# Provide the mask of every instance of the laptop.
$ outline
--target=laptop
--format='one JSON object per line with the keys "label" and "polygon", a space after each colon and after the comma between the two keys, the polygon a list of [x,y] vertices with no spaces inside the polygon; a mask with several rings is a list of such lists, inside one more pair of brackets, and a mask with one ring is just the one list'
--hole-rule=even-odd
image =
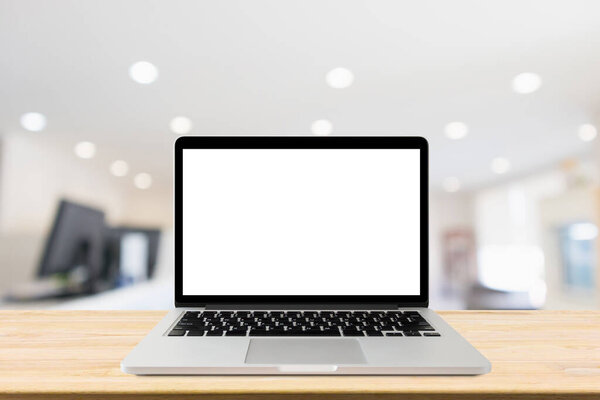
{"label": "laptop", "polygon": [[195,375],[259,374],[472,375],[489,373],[491,363],[428,306],[428,143],[423,137],[237,137],[180,137],[175,144],[175,306],[120,364],[124,372],[134,374],[183,374]]}

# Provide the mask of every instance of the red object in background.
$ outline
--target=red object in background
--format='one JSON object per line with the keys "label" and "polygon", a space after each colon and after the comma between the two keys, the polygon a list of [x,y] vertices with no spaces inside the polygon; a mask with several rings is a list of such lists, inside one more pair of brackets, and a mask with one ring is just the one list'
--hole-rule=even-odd
{"label": "red object in background", "polygon": [[443,280],[445,289],[454,292],[462,292],[471,288],[471,286],[477,282],[477,273],[475,251],[475,242],[473,230],[466,228],[457,228],[444,231],[442,239],[443,267]]}

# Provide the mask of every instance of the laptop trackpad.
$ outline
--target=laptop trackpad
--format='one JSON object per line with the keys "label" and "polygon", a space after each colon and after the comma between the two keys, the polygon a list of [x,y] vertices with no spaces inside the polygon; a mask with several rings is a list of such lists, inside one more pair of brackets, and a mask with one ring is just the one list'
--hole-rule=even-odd
{"label": "laptop trackpad", "polygon": [[246,356],[245,363],[250,364],[305,364],[309,365],[324,364],[332,365],[345,364],[362,364],[367,362],[362,351],[358,340],[354,339],[310,338],[265,338],[263,339],[251,339]]}

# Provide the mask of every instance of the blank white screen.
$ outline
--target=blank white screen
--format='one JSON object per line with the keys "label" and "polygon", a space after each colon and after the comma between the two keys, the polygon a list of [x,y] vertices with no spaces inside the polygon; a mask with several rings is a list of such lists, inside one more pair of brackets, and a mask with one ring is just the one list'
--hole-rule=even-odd
{"label": "blank white screen", "polygon": [[420,243],[419,149],[183,149],[183,295],[419,295]]}

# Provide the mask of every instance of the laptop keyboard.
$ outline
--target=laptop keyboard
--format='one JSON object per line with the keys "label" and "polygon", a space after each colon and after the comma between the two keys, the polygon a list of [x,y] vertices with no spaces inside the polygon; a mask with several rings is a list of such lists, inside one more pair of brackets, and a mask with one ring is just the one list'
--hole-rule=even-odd
{"label": "laptop keyboard", "polygon": [[324,336],[344,336],[349,337],[380,336],[406,337],[423,336],[437,337],[441,335],[416,311],[257,311],[187,311],[167,335],[170,336]]}

